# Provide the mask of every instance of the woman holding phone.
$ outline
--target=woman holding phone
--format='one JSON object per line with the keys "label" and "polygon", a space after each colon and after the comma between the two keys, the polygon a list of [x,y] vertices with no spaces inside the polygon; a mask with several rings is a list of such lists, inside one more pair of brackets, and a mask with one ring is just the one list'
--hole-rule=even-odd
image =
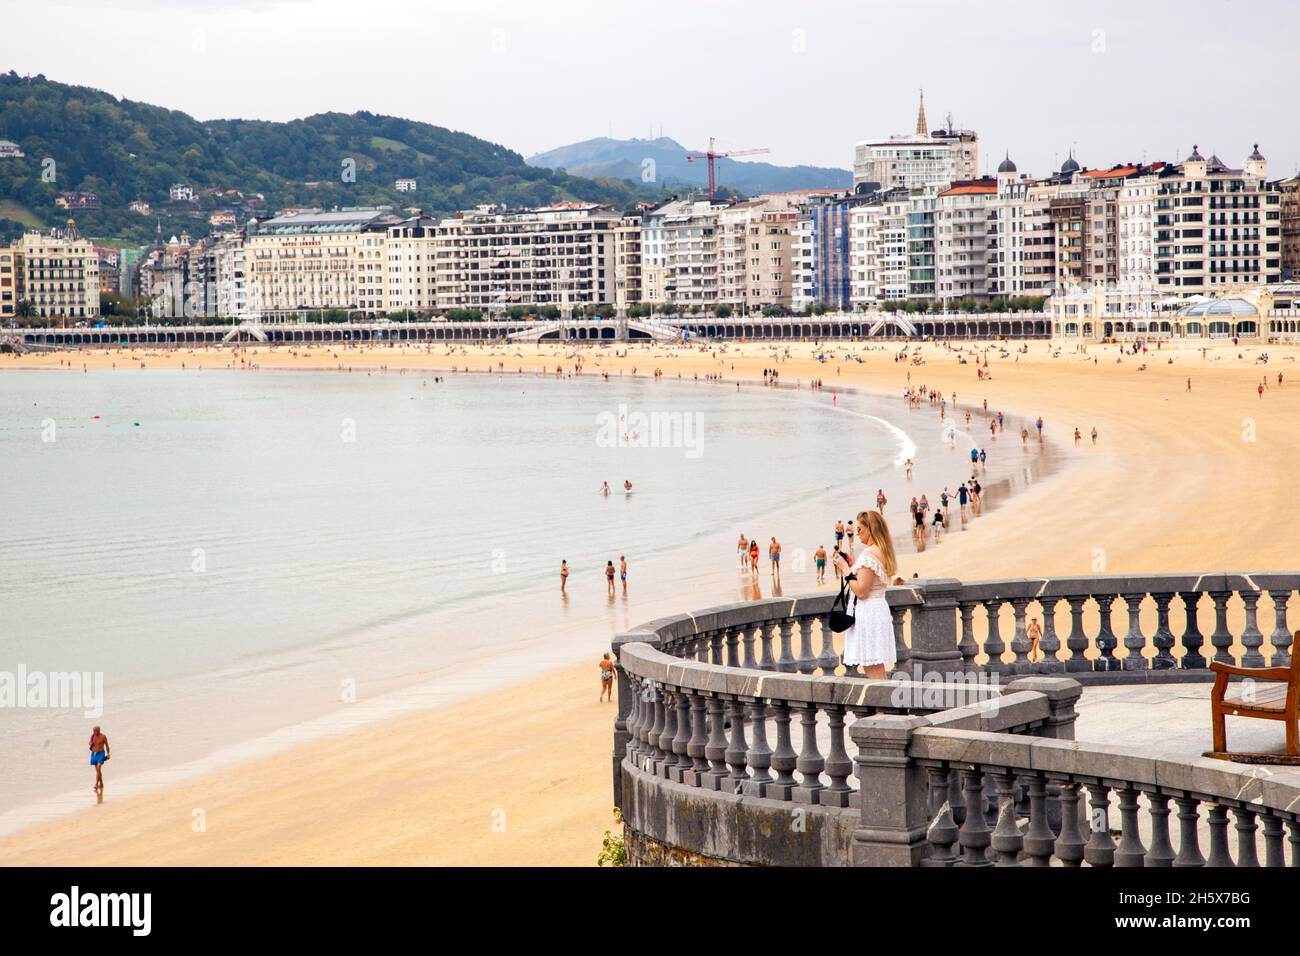
{"label": "woman holding phone", "polygon": [[885,597],[886,585],[897,572],[896,556],[885,519],[876,511],[862,511],[857,517],[859,536],[864,548],[852,565],[842,551],[837,550],[834,557],[834,566],[839,576],[848,578],[848,587],[854,599],[849,606],[854,618],[854,624],[845,632],[843,662],[848,667],[862,665],[868,679],[886,679],[886,670],[897,661],[892,617]]}

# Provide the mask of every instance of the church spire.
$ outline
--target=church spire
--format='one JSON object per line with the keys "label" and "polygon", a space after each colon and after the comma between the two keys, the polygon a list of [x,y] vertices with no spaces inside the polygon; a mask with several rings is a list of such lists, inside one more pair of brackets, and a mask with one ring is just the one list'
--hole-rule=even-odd
{"label": "church spire", "polygon": [[928,126],[925,115],[924,96],[922,89],[920,96],[920,100],[917,117],[916,134],[919,137],[925,137],[929,135]]}

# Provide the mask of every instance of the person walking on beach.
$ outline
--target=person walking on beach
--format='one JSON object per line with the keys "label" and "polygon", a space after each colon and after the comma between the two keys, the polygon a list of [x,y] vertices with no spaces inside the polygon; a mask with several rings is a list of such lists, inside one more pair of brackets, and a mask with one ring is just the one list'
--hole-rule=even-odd
{"label": "person walking on beach", "polygon": [[102,766],[111,757],[111,749],[106,735],[102,733],[100,726],[96,725],[92,729],[92,733],[89,740],[90,764],[95,770],[96,778],[92,791],[102,800],[104,785],[102,774]]}
{"label": "person walking on beach", "polygon": [[780,578],[780,568],[781,546],[773,535],[770,539],[769,550],[769,558],[772,576],[779,584]]}
{"label": "person walking on beach", "polygon": [[910,458],[905,461],[906,478],[910,480],[913,475],[913,462]]}
{"label": "person walking on beach", "polygon": [[864,667],[867,679],[884,680],[888,669],[897,661],[892,616],[885,596],[887,584],[897,573],[897,563],[891,537],[885,519],[877,512],[862,511],[857,518],[862,535],[863,550],[851,567],[840,552],[833,557],[837,573],[846,579],[853,599],[851,605],[854,622],[845,634],[843,661],[846,668]]}
{"label": "person walking on beach", "polygon": [[978,456],[979,460],[979,464],[983,467],[986,465],[987,455],[985,450],[981,449]]}
{"label": "person walking on beach", "polygon": [[877,511],[883,515],[884,508],[887,503],[887,499],[881,487],[878,491],[876,498]]}
{"label": "person walking on beach", "polygon": [[611,492],[606,480],[602,485],[600,492],[602,495],[608,497]]}
{"label": "person walking on beach", "polygon": [[569,575],[569,570],[567,560],[562,560],[560,572],[561,586],[561,591],[562,595],[566,595],[567,578]]}
{"label": "person walking on beach", "polygon": [[738,545],[739,567],[743,570],[746,562],[746,558],[748,551],[748,536],[741,532],[738,541]]}
{"label": "person walking on beach", "polygon": [[848,552],[853,555],[853,548],[855,532],[853,520],[850,520],[847,525],[846,532]]}
{"label": "person walking on beach", "polygon": [[600,673],[601,691],[597,702],[603,702],[608,695],[609,702],[613,702],[613,692],[615,684],[616,669],[609,652],[605,652],[600,662]]}
{"label": "person walking on beach", "polygon": [[1040,415],[1036,422],[1036,426],[1038,437],[1038,439],[1041,443],[1042,439],[1043,421]]}
{"label": "person walking on beach", "polygon": [[1095,446],[1097,442],[1098,436],[1098,431],[1095,425],[1091,430],[1091,440],[1093,445]]}
{"label": "person walking on beach", "polygon": [[1075,447],[1079,447],[1081,441],[1082,435],[1077,425],[1074,431],[1074,443]]}
{"label": "person walking on beach", "polygon": [[615,597],[615,590],[614,581],[615,571],[612,560],[607,562],[605,574],[607,581],[607,585],[608,597]]}
{"label": "person walking on beach", "polygon": [[750,541],[749,553],[750,559],[750,569],[752,574],[756,574],[758,565],[759,555],[759,548],[755,539]]}
{"label": "person walking on beach", "polygon": [[1030,647],[1028,657],[1029,662],[1033,662],[1035,657],[1042,634],[1041,627],[1037,617],[1032,617],[1026,631],[1026,635],[1030,642]]}
{"label": "person walking on beach", "polygon": [[624,555],[620,555],[619,569],[620,579],[622,587],[622,592],[626,597],[627,591],[627,563]]}
{"label": "person walking on beach", "polygon": [[839,549],[843,541],[845,534],[845,527],[842,519],[837,521],[835,527],[835,533],[836,549]]}
{"label": "person walking on beach", "polygon": [[965,521],[967,517],[968,491],[967,487],[964,483],[959,485],[958,490],[959,513],[962,520]]}
{"label": "person walking on beach", "polygon": [[825,571],[827,554],[824,545],[820,545],[814,554],[814,560],[816,572],[816,582],[819,586],[825,583]]}

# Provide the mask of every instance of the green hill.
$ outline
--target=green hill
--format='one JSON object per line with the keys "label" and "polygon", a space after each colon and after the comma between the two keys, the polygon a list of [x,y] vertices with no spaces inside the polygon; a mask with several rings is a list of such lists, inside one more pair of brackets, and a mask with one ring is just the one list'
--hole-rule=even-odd
{"label": "green hill", "polygon": [[[434,216],[489,202],[532,206],[567,200],[595,201],[624,207],[656,196],[640,185],[617,179],[589,179],[527,165],[519,153],[473,136],[424,123],[368,113],[327,113],[285,123],[238,119],[201,122],[182,112],[118,98],[104,92],[11,73],[0,75],[0,137],[20,144],[25,157],[0,159],[0,240],[11,238],[35,220],[58,224],[72,215],[83,235],[138,243],[152,238],[160,226],[164,236],[186,230],[193,236],[205,235],[212,210],[233,209],[242,223],[250,214],[262,218],[285,206],[416,206]],[[96,193],[102,208],[65,211],[54,204],[59,192]],[[169,187],[176,182],[194,187],[195,202],[170,202]],[[152,205],[148,216],[129,211],[128,204],[140,198]],[[398,178],[415,178],[415,192],[398,192],[394,184]],[[213,195],[208,190],[237,190],[244,195]]]}

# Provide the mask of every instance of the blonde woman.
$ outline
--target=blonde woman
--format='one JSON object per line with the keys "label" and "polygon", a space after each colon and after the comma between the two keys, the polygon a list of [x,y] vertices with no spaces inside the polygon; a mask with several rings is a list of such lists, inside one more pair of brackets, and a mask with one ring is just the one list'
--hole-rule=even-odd
{"label": "blonde woman", "polygon": [[835,569],[841,577],[849,577],[849,588],[854,600],[849,603],[849,610],[854,616],[854,623],[845,633],[843,663],[848,667],[863,665],[868,679],[885,679],[887,671],[897,660],[892,618],[885,597],[886,584],[896,575],[897,564],[891,536],[884,518],[877,511],[862,511],[857,518],[860,540],[864,548],[851,566],[843,552],[837,550],[834,560]]}

